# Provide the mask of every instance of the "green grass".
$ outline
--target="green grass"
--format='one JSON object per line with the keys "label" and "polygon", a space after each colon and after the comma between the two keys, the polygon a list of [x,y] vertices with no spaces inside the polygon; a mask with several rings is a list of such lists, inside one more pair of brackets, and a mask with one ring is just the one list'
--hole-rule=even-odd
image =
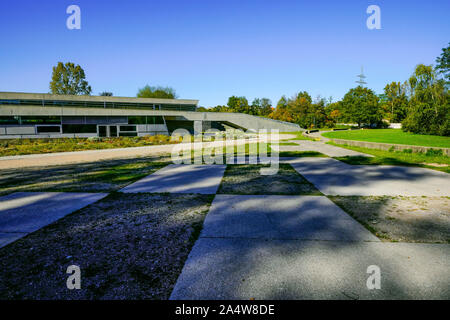
{"label": "green grass", "polygon": [[103,149],[122,148],[178,143],[177,141],[171,141],[170,136],[160,135],[154,135],[156,136],[133,137],[101,138],[89,139],[91,138],[61,138],[39,139],[22,139],[0,140],[0,156],[7,156],[48,153],[77,151]]}
{"label": "green grass", "polygon": [[364,130],[340,131],[323,133],[323,137],[331,138],[351,140],[373,142],[398,144],[433,147],[450,148],[450,137],[427,135],[423,135],[404,132],[400,129],[362,129]]}
{"label": "green grass", "polygon": [[[338,145],[331,142],[327,143],[340,147],[372,155],[375,157],[361,157],[357,156],[343,157],[337,157],[338,160],[355,165],[391,165],[414,166],[423,167],[450,173],[450,157],[443,155],[428,155],[424,153],[411,153],[400,151],[389,151],[344,145]],[[442,167],[429,165],[433,164],[448,165]]]}

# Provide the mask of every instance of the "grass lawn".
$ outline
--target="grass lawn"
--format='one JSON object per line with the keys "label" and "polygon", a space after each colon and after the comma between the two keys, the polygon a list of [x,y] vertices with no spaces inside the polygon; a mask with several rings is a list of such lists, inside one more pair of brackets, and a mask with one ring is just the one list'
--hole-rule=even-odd
{"label": "grass lawn", "polygon": [[260,169],[266,167],[267,169],[270,165],[255,165],[251,164],[237,165],[227,165],[221,184],[217,193],[222,194],[265,195],[273,194],[276,195],[321,195],[320,191],[315,188],[315,187],[296,171],[292,167],[290,164],[280,163],[277,174],[271,175],[262,175]]}
{"label": "grass lawn", "polygon": [[409,153],[401,151],[389,151],[365,148],[361,147],[341,145],[338,145],[328,141],[328,144],[372,155],[375,157],[361,157],[357,156],[345,157],[335,157],[339,160],[354,165],[390,165],[413,166],[423,167],[450,173],[450,157],[443,155],[429,155],[422,153]]}
{"label": "grass lawn", "polygon": [[40,139],[22,139],[0,140],[0,156],[8,156],[34,154],[79,151],[85,150],[108,149],[146,146],[178,143],[178,141],[171,141],[169,136],[163,135],[154,135],[156,136],[132,137],[102,138],[95,139],[81,138],[62,138]]}
{"label": "grass lawn", "polygon": [[365,129],[361,130],[328,132],[322,134],[324,137],[331,138],[351,140],[373,142],[386,143],[410,145],[446,148],[450,148],[450,137],[427,135],[423,135],[404,132],[400,129]]}

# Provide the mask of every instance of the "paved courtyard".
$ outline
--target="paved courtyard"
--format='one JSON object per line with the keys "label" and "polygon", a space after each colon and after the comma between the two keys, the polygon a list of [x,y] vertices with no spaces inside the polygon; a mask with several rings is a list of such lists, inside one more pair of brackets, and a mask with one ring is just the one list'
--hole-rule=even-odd
{"label": "paved courtyard", "polygon": [[[245,183],[235,177],[236,170],[226,170],[227,165],[180,165],[170,164],[120,190],[120,199],[138,196],[137,193],[211,194],[214,198],[203,223],[203,228],[188,257],[171,294],[171,299],[403,299],[450,299],[450,244],[383,242],[329,199],[327,195],[363,196],[386,195],[450,197],[450,179],[448,174],[421,168],[386,166],[352,166],[331,158],[309,158],[287,158],[281,159],[297,177],[284,167],[285,178],[273,178],[278,184],[276,189],[270,187],[270,177],[262,180],[254,174],[258,168],[248,171],[248,179],[265,183],[251,183],[251,189],[245,190]],[[41,193],[19,192],[0,198],[0,246],[4,246],[106,196],[106,193]],[[381,290],[367,290],[367,267],[377,265],[381,271]],[[297,180],[299,184],[312,183],[307,192],[296,193],[285,185]],[[234,194],[218,193],[219,187],[226,180],[227,186],[222,190],[233,190]],[[107,203],[101,205],[109,208]]]}

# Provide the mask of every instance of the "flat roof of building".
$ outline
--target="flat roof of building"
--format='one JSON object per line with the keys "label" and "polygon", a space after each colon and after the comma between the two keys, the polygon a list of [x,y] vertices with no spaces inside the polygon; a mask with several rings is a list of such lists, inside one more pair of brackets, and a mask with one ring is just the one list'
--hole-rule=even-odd
{"label": "flat roof of building", "polygon": [[187,99],[166,99],[144,98],[127,97],[109,96],[74,95],[58,95],[43,93],[34,93],[12,92],[0,92],[0,100],[33,100],[56,101],[68,101],[91,102],[100,102],[123,103],[144,104],[187,105],[193,105],[197,106],[199,100]]}

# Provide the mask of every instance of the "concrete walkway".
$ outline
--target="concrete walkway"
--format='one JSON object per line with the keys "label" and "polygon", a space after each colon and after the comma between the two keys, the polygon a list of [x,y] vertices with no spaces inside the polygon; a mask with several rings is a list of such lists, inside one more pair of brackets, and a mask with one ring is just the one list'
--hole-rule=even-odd
{"label": "concrete walkway", "polygon": [[393,196],[401,195],[406,196],[450,196],[450,175],[446,173],[424,168],[380,165],[350,165],[334,159],[328,158],[298,158],[284,161],[291,164],[295,170],[316,186],[321,192],[327,195],[349,195],[372,196],[386,195]]}
{"label": "concrete walkway", "polygon": [[226,166],[227,165],[183,165],[171,164],[140,180],[124,188],[119,191],[126,193],[140,193],[144,192],[153,193],[163,193],[167,192],[174,193],[189,193],[212,194],[216,193],[221,182]]}
{"label": "concrete walkway", "polygon": [[[395,243],[382,243],[375,237],[326,198],[318,196],[263,196],[217,195],[205,220],[203,230],[188,258],[171,295],[171,299],[377,299],[416,299],[425,298],[450,299],[450,280],[447,273],[450,268],[450,245]],[[378,266],[381,271],[381,289],[369,290],[366,283],[368,277],[367,268],[372,265]]]}
{"label": "concrete walkway", "polygon": [[101,199],[107,195],[106,193],[67,193],[45,192],[18,192],[0,198],[0,248],[59,219],[69,214]]}
{"label": "concrete walkway", "polygon": [[360,156],[373,157],[372,155],[367,154],[359,152],[330,145],[324,143],[319,141],[301,140],[290,140],[290,142],[298,144],[298,146],[293,146],[279,145],[280,151],[314,151],[322,153],[330,157]]}
{"label": "concrete walkway", "polygon": [[[370,242],[282,240],[272,240],[224,238],[205,238],[201,237],[195,244],[172,293],[171,299],[257,299],[441,299],[445,300],[450,299],[450,244],[392,243]],[[367,268],[372,265],[379,266],[381,274],[381,289],[368,290],[366,283],[368,278]]]}

